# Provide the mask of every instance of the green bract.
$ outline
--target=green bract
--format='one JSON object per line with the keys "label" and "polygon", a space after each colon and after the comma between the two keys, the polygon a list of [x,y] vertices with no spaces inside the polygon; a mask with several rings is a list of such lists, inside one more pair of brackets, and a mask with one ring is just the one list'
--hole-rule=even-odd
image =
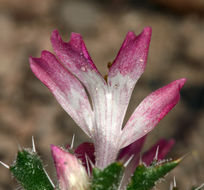
{"label": "green bract", "polygon": [[93,179],[91,185],[91,190],[117,190],[120,184],[124,169],[123,165],[117,162],[110,165],[103,170],[100,170],[96,168],[93,169]]}
{"label": "green bract", "polygon": [[127,188],[127,190],[149,190],[153,188],[151,187],[154,187],[157,181],[161,178],[162,178],[169,172],[178,165],[181,160],[182,159],[180,159],[176,160],[170,161],[163,163],[160,164],[154,161],[152,165],[150,166],[145,166],[144,164],[140,164],[136,169],[130,183]]}
{"label": "green bract", "polygon": [[18,152],[16,161],[14,163],[11,167],[10,165],[10,170],[19,183],[23,186],[24,189],[29,190],[52,190],[54,189],[48,178],[44,169],[41,161],[37,154],[37,153],[34,152],[30,150],[25,149],[23,150]]}

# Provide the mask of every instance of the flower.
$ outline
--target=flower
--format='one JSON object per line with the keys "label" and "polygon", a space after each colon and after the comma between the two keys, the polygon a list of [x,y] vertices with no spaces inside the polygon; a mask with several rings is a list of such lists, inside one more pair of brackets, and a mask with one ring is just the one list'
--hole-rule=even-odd
{"label": "flower", "polygon": [[109,72],[106,81],[100,74],[89,55],[85,45],[80,34],[72,33],[71,38],[69,42],[63,42],[57,30],[53,31],[51,38],[52,46],[57,56],[47,51],[43,51],[40,58],[36,58],[30,57],[30,65],[33,72],[50,90],[64,109],[82,129],[93,141],[95,148],[96,167],[103,169],[108,165],[116,160],[119,150],[129,145],[144,136],[155,127],[160,120],[178,103],[180,97],[179,92],[187,79],[179,79],[159,89],[152,93],[143,100],[135,110],[123,129],[122,126],[123,121],[133,89],[137,81],[140,77],[145,69],[151,36],[151,27],[146,27],[138,37],[132,32],[128,32],[118,54],[109,69]]}
{"label": "flower", "polygon": [[[95,159],[94,152],[95,152],[93,143],[85,142],[81,144],[74,150],[74,154],[68,152],[73,152],[72,148],[69,146],[67,146],[68,151],[57,146],[51,145],[52,154],[57,172],[59,189],[63,190],[74,189],[81,190],[88,189],[90,182],[89,178],[91,171],[92,173],[92,168],[95,163]],[[122,149],[117,157],[117,161],[122,162],[126,165],[124,175],[122,179],[121,184],[119,189],[125,189],[130,179],[139,163],[140,160],[148,166],[155,160],[157,161],[163,160],[166,155],[170,150],[174,144],[174,140],[168,140],[162,139],[160,140],[142,155],[141,154],[141,150],[145,142],[146,136],[144,136],[130,145]],[[89,176],[88,178],[87,172]]]}
{"label": "flower", "polygon": [[[168,140],[162,139],[161,139],[149,149],[147,151],[142,154],[141,153],[142,148],[146,139],[146,135],[121,150],[118,155],[117,160],[117,161],[121,162],[125,165],[127,165],[125,169],[124,175],[120,186],[120,189],[125,189],[124,187],[126,186],[134,172],[140,161],[140,160],[148,166],[155,160],[159,161],[163,160],[174,144],[175,143],[173,139]],[[86,169],[88,173],[91,171],[93,166],[89,163],[95,164],[95,159],[94,152],[95,152],[93,143],[85,142],[81,144],[74,150],[74,155],[78,158]],[[67,149],[70,150],[70,146],[67,146]]]}

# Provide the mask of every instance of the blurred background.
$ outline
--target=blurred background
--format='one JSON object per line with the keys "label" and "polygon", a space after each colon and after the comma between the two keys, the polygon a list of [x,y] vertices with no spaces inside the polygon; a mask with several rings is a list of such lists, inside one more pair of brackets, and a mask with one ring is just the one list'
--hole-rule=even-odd
{"label": "blurred background", "polygon": [[[80,0],[0,0],[0,103],[0,160],[10,165],[17,154],[18,144],[22,147],[31,147],[31,136],[34,135],[37,149],[51,177],[55,178],[54,169],[50,153],[50,144],[65,145],[71,142],[72,135],[76,133],[75,146],[84,141],[90,141],[60,106],[48,90],[32,73],[29,68],[28,59],[30,55],[39,57],[42,49],[51,50],[50,35],[53,30],[57,28],[62,35],[64,40],[68,41],[71,32],[77,32],[82,34],[88,49],[95,63],[104,76],[107,72],[107,63],[114,59],[127,32],[132,30],[139,34],[145,26],[151,26],[153,31],[147,67],[145,72],[137,84],[133,93],[126,120],[141,100],[154,90],[175,80],[186,76],[188,80],[181,92],[181,101],[159,124],[149,135],[144,150],[161,138],[174,138],[177,142],[168,157],[177,158],[189,153],[180,166],[167,176],[166,181],[158,184],[158,189],[168,189],[174,175],[181,190],[188,189],[193,185],[200,185],[204,180],[204,153],[203,149],[204,137],[204,16],[204,0],[198,0],[97,0]],[[0,166],[0,190],[9,190],[16,189],[17,185],[6,168]]]}

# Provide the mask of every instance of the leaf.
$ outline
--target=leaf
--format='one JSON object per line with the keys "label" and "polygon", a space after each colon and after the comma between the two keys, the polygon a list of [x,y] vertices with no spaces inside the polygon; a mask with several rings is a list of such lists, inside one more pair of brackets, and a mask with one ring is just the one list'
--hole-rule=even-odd
{"label": "leaf", "polygon": [[30,150],[26,149],[23,150],[18,152],[16,160],[10,168],[10,170],[19,183],[27,190],[52,190],[54,189],[47,176],[43,167],[42,163],[40,159],[36,153]]}
{"label": "leaf", "polygon": [[123,165],[119,163],[116,162],[108,166],[103,170],[97,169],[99,168],[94,168],[93,171],[93,179],[91,185],[91,190],[118,190],[118,188],[120,184],[122,177],[124,169]]}
{"label": "leaf", "polygon": [[162,178],[169,172],[174,168],[180,163],[181,159],[177,159],[177,160],[170,161],[162,163],[158,163],[154,161],[153,161],[152,165],[148,166],[148,167],[143,164],[141,164],[137,167],[131,180],[127,188],[127,190],[148,190],[155,186],[155,183],[161,178]]}

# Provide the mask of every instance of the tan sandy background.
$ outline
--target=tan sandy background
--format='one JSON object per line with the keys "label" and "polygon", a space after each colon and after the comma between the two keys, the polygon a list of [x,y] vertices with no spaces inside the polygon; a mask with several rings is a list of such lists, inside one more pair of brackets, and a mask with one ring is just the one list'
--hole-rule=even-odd
{"label": "tan sandy background", "polygon": [[[32,73],[29,68],[28,59],[30,55],[39,57],[42,49],[52,50],[49,39],[52,31],[57,28],[62,35],[64,40],[68,40],[71,32],[77,32],[82,34],[88,49],[95,63],[104,76],[107,71],[107,63],[115,58],[127,31],[132,30],[139,34],[145,26],[152,26],[153,32],[147,67],[145,72],[137,84],[128,110],[127,118],[142,99],[154,90],[176,79],[186,77],[188,80],[181,93],[181,102],[166,116],[149,136],[145,149],[149,147],[160,138],[173,138],[177,141],[175,146],[168,157],[177,158],[185,154],[190,153],[177,169],[168,175],[165,182],[158,184],[157,189],[169,189],[169,184],[174,175],[181,190],[188,189],[193,185],[204,183],[204,153],[203,149],[204,137],[204,19],[203,15],[204,9],[204,1],[200,0],[191,1],[187,0],[146,0],[130,1],[116,0],[109,1],[101,0],[97,1],[61,0],[0,0],[0,160],[8,164],[12,163],[18,149],[18,144],[23,147],[31,147],[31,136],[34,135],[38,152],[43,160],[49,173],[54,180],[55,175],[50,153],[50,144],[65,145],[71,142],[72,135],[76,134],[75,147],[81,142],[89,140],[66,113],[62,109],[51,94]],[[16,189],[17,185],[6,168],[0,167],[0,190],[9,190]]]}

